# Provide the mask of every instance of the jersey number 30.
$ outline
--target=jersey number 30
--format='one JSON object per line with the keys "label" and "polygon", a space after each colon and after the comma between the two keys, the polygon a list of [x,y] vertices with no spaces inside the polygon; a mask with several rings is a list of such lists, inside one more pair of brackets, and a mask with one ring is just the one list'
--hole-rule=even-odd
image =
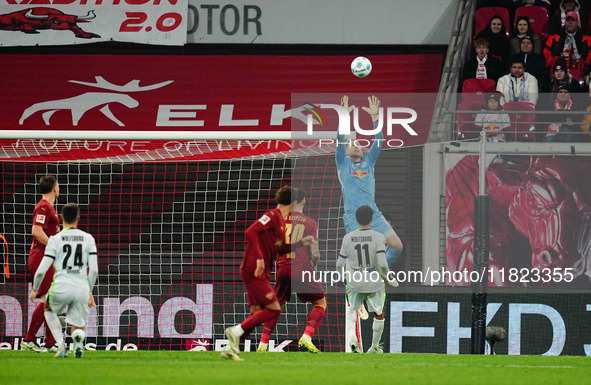
{"label": "jersey number 30", "polygon": [[63,244],[63,252],[66,253],[63,263],[62,268],[65,269],[71,269],[75,266],[81,267],[83,266],[82,253],[82,244],[77,244],[74,253],[73,264],[68,266],[68,262],[72,254],[72,244]]}

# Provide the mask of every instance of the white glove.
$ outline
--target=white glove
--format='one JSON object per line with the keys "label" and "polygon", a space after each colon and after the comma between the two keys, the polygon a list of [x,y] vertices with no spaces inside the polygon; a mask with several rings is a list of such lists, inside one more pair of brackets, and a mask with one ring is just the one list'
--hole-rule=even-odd
{"label": "white glove", "polygon": [[368,97],[369,105],[369,107],[362,107],[362,110],[369,114],[371,116],[372,120],[374,123],[378,121],[379,113],[379,107],[381,103],[379,99],[375,96],[370,96],[372,97]]}
{"label": "white glove", "polygon": [[348,113],[352,113],[350,112],[354,110],[352,109],[355,109],[355,105],[349,106],[348,103],[348,96],[346,95],[342,97],[341,102],[341,106],[347,109]]}

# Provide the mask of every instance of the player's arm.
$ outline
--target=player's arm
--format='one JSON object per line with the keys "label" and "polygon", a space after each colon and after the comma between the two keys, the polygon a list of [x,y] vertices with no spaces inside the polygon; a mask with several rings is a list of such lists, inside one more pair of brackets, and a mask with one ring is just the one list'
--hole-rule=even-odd
{"label": "player's arm", "polygon": [[91,245],[89,254],[88,265],[88,275],[89,293],[88,307],[97,307],[92,293],[94,285],[95,285],[98,274],[98,262],[97,247],[93,238]]}
{"label": "player's arm", "polygon": [[[368,107],[362,107],[363,110],[371,116],[373,124],[373,128],[376,129],[379,123],[378,121],[379,117],[379,109],[381,102],[376,96],[372,96],[367,98],[369,103]],[[383,131],[381,130],[375,135],[375,139],[371,147],[366,156],[371,162],[375,163],[380,155],[384,139]]]}
{"label": "player's arm", "polygon": [[283,242],[285,243],[279,247],[279,254],[282,255],[287,254],[298,249],[303,246],[312,246],[317,244],[317,243],[313,236],[309,235],[305,237],[303,237],[300,241],[291,244]]}
{"label": "player's arm", "polygon": [[348,245],[348,238],[344,238],[339,253],[337,261],[336,266],[337,271],[341,274],[342,277],[344,277],[344,271],[346,266]]}
{"label": "player's arm", "polygon": [[[337,165],[341,164],[346,158],[346,150],[345,135],[339,135],[337,131],[337,143],[335,155],[335,160]],[[349,113],[356,107],[353,105],[349,107],[348,100],[348,96],[344,95],[341,100],[341,104]]]}
{"label": "player's arm", "polygon": [[318,229],[317,224],[314,220],[312,233],[316,242],[316,244],[310,246],[310,261],[315,268],[319,264],[320,254],[318,246]]}
{"label": "player's arm", "polygon": [[31,233],[35,240],[39,243],[43,245],[47,245],[49,238],[45,232],[44,231],[42,226],[33,224],[32,228]]}

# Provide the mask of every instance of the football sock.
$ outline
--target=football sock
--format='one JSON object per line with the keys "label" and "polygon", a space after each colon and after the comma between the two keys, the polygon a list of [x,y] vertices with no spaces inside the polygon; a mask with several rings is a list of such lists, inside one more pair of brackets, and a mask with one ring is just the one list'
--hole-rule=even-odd
{"label": "football sock", "polygon": [[244,334],[244,330],[241,324],[238,324],[231,328],[231,330],[232,334],[238,337],[242,336]]}
{"label": "football sock", "polygon": [[[251,329],[274,318],[277,320],[281,313],[281,310],[263,309],[253,314],[252,314],[244,320],[240,326],[244,330]],[[277,321],[275,319],[275,324]]]}
{"label": "football sock", "polygon": [[383,332],[385,321],[386,320],[379,320],[374,318],[372,330],[373,330],[372,341],[372,347],[377,348],[381,340]]}
{"label": "football sock", "polygon": [[64,340],[63,340],[61,324],[57,315],[54,311],[45,311],[45,316],[46,324],[52,332],[59,348],[64,349],[65,347]]}
{"label": "football sock", "polygon": [[318,306],[314,306],[311,312],[309,313],[307,326],[303,335],[311,338],[317,329],[321,322],[325,313],[325,308]]}
{"label": "football sock", "polygon": [[78,336],[80,336],[80,338],[83,345],[86,336],[85,333],[85,331],[81,329],[77,329],[73,331],[71,335],[73,339]]}
{"label": "football sock", "polygon": [[357,320],[357,311],[355,310],[350,306],[346,306],[347,329],[346,330],[347,336],[351,337],[355,336],[355,328]]}
{"label": "football sock", "polygon": [[402,251],[402,249],[397,250],[390,248],[389,247],[386,253],[386,258],[388,266],[390,266],[397,260],[400,255]]}
{"label": "football sock", "polygon": [[260,342],[266,345],[268,342],[271,334],[275,328],[276,324],[277,324],[278,318],[272,318],[264,323],[263,329]]}
{"label": "football sock", "polygon": [[33,341],[35,338],[38,331],[42,325],[45,321],[44,314],[44,305],[41,301],[35,308],[33,312],[30,325],[26,336],[24,341]]}

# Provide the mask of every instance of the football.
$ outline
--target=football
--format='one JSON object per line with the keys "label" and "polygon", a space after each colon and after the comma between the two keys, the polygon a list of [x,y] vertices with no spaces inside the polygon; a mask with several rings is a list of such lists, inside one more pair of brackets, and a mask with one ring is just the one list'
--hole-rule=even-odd
{"label": "football", "polygon": [[372,69],[372,65],[369,59],[361,56],[354,59],[351,64],[351,70],[353,74],[357,77],[362,78],[367,77],[370,73]]}

